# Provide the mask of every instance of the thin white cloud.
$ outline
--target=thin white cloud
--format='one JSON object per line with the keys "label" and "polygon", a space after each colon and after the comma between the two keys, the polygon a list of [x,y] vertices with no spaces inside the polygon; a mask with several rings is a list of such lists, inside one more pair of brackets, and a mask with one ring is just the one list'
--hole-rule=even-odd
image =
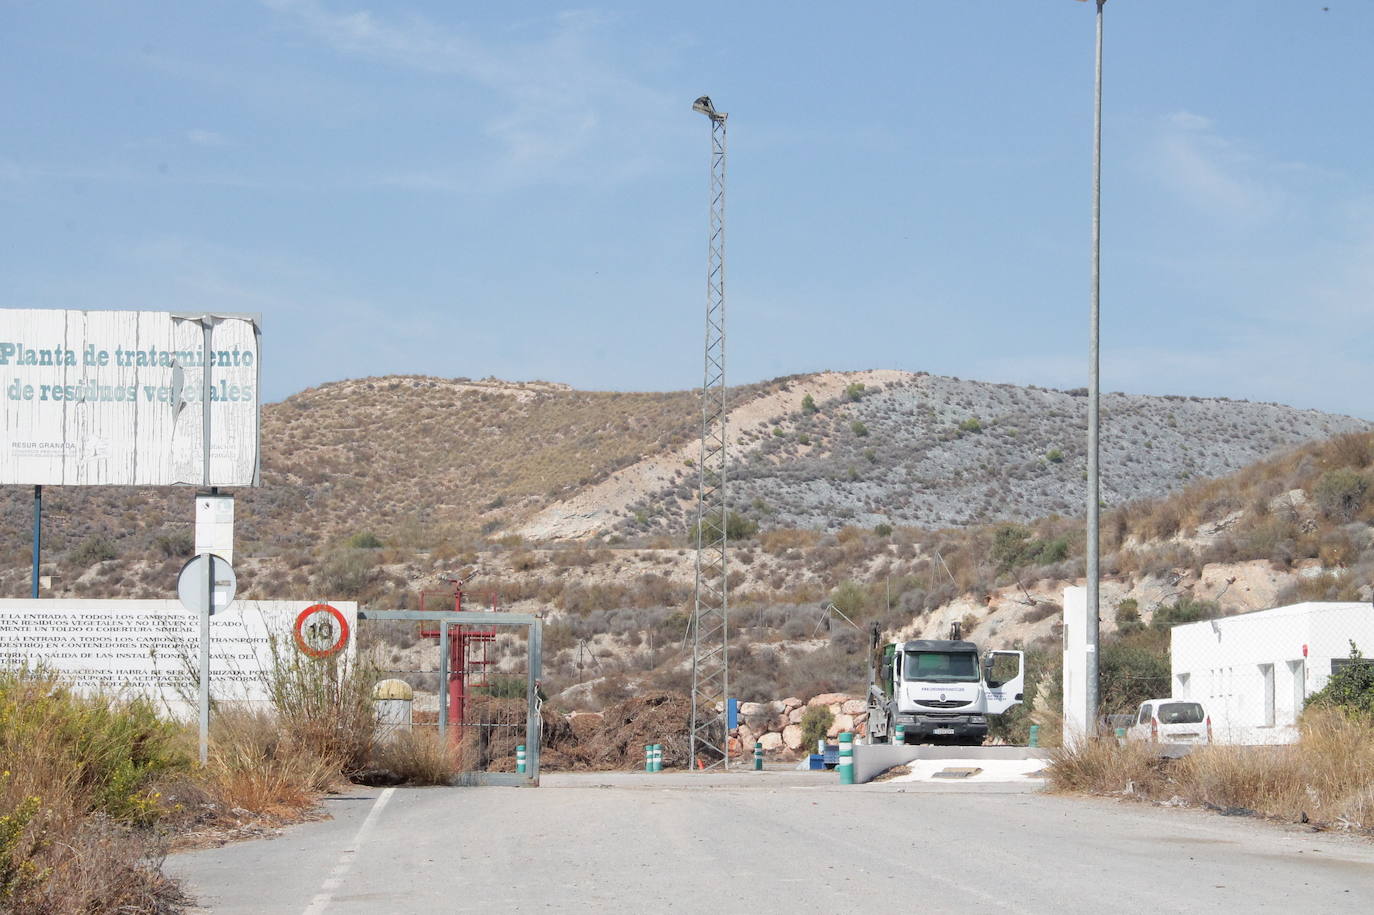
{"label": "thin white cloud", "polygon": [[1260,226],[1276,219],[1285,204],[1286,194],[1274,174],[1277,170],[1246,151],[1237,143],[1220,135],[1208,117],[1180,110],[1165,117],[1154,147],[1154,172],[1165,189],[1182,198],[1205,218],[1240,228]]}
{"label": "thin white cloud", "polygon": [[1176,127],[1186,130],[1209,130],[1212,126],[1212,119],[1184,110],[1180,110],[1167,116],[1166,121]]}
{"label": "thin white cloud", "polygon": [[226,138],[218,132],[201,128],[186,131],[185,137],[188,142],[194,145],[206,147],[217,147],[226,145]]}
{"label": "thin white cloud", "polygon": [[[655,155],[646,151],[663,131],[661,122],[668,112],[682,113],[665,97],[614,66],[614,48],[604,35],[606,21],[591,13],[564,13],[544,22],[536,35],[527,27],[518,39],[482,37],[470,29],[439,24],[417,16],[395,17],[364,9],[335,10],[316,0],[262,0],[265,6],[310,37],[338,53],[387,66],[449,76],[478,90],[471,115],[495,147],[476,176],[467,164],[450,172],[423,168],[382,177],[387,186],[461,190],[594,175],[598,180],[631,176],[648,168]],[[597,169],[585,168],[595,155]]]}

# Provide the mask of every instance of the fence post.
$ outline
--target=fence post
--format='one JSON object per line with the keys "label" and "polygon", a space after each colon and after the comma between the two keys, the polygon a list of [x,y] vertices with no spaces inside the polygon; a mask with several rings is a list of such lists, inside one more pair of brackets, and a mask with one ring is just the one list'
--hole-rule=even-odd
{"label": "fence post", "polygon": [[841,785],[854,785],[853,756],[853,734],[847,731],[840,734],[838,765]]}

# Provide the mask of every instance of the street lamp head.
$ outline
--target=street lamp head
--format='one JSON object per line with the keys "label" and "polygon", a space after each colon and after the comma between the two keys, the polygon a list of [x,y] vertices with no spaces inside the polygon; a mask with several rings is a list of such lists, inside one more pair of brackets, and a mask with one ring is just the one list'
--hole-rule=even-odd
{"label": "street lamp head", "polygon": [[697,111],[704,114],[714,122],[722,122],[729,116],[725,113],[716,111],[709,96],[701,96],[692,104],[692,110]]}

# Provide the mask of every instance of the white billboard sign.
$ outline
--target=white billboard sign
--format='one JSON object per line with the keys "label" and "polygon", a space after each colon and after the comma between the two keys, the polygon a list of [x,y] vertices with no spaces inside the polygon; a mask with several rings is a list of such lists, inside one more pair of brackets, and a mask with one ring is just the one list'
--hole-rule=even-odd
{"label": "white billboard sign", "polygon": [[259,475],[259,322],[256,316],[166,312],[11,309],[0,311],[0,484],[257,486]]}

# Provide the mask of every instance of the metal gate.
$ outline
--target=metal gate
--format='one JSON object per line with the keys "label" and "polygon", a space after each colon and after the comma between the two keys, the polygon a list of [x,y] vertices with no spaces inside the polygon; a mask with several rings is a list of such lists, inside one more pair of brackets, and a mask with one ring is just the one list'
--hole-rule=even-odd
{"label": "metal gate", "polygon": [[358,611],[359,620],[399,620],[420,622],[422,636],[437,638],[440,661],[439,680],[438,727],[440,739],[453,746],[459,769],[453,785],[538,785],[542,713],[538,694],[542,655],[542,621],[533,615],[498,612],[438,611]]}

